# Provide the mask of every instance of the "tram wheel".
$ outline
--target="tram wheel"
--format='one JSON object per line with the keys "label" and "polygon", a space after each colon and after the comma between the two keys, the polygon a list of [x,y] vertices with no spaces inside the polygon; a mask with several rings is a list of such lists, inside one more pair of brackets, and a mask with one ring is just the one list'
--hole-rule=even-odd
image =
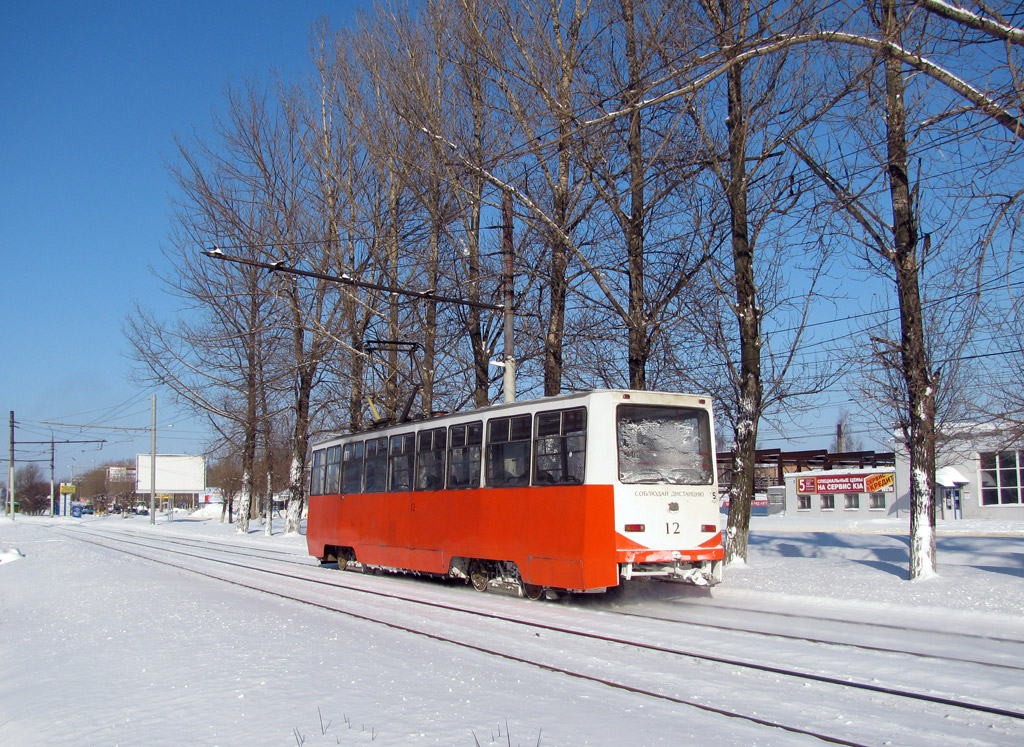
{"label": "tram wheel", "polygon": [[470,581],[474,589],[480,592],[486,592],[490,581],[490,576],[486,564],[481,561],[473,561],[469,569],[469,575]]}
{"label": "tram wheel", "polygon": [[526,598],[530,600],[535,601],[542,599],[544,596],[544,587],[539,585],[529,584],[523,582],[523,593]]}

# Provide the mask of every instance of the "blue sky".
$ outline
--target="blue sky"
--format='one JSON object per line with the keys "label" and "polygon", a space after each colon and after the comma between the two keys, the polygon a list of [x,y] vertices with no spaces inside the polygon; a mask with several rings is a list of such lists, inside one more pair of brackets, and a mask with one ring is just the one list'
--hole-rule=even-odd
{"label": "blue sky", "polygon": [[[287,76],[306,70],[310,26],[325,15],[338,27],[361,9],[370,10],[369,0],[271,2],[224,0],[147,4],[118,1],[100,3],[42,2],[7,3],[0,12],[0,249],[3,257],[0,303],[4,347],[0,372],[0,415],[5,425],[10,410],[16,413],[18,441],[47,440],[52,429],[41,421],[149,428],[151,392],[132,383],[122,326],[134,301],[166,315],[175,311],[156,276],[169,232],[173,185],[165,164],[175,157],[174,134],[203,133],[222,102],[225,85],[278,69]],[[108,438],[107,446],[67,445],[57,449],[57,475],[149,451],[149,433],[54,428],[56,439]],[[174,412],[168,394],[158,399],[161,453],[199,453],[207,443],[202,429]],[[765,447],[818,448],[828,445],[837,410],[850,406],[852,394],[838,391],[813,423],[816,443],[784,444],[764,426],[762,430]],[[49,449],[24,446],[17,458],[47,457]],[[6,462],[7,445],[0,448],[0,460]]]}
{"label": "blue sky", "polygon": [[[174,156],[173,135],[206,128],[227,84],[277,69],[289,74],[304,70],[311,24],[326,14],[336,26],[350,18],[353,10],[370,5],[360,0],[311,1],[103,2],[38,2],[6,2],[0,14],[0,250],[3,258],[0,303],[4,351],[0,368],[0,402],[5,429],[9,411],[15,411],[18,441],[49,439],[49,429],[38,421],[150,426],[150,392],[131,383],[122,323],[134,299],[154,308],[171,308],[152,272],[169,233],[171,182],[165,164]],[[55,438],[108,438],[108,447],[66,446],[57,449],[57,470],[60,477],[71,464],[102,463],[150,449],[148,433],[131,442],[124,433],[77,435],[59,428]],[[196,453],[203,448],[201,434],[158,399],[161,453]],[[7,444],[2,450],[6,482]]]}

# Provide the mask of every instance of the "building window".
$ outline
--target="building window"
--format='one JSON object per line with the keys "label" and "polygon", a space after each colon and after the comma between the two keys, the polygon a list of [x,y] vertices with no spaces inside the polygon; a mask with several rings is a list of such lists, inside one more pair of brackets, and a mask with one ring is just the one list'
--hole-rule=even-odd
{"label": "building window", "polygon": [[1022,501],[1022,489],[1024,466],[1024,450],[979,453],[981,472],[982,491],[981,500],[982,505],[1020,505]]}
{"label": "building window", "polygon": [[798,503],[797,507],[799,511],[809,511],[811,508],[811,496],[807,494],[801,494],[797,495]]}
{"label": "building window", "polygon": [[857,493],[851,493],[847,494],[844,494],[844,510],[859,510],[860,506],[860,495]]}
{"label": "building window", "polygon": [[884,510],[886,507],[885,493],[872,493],[870,496],[869,510]]}
{"label": "building window", "polygon": [[821,510],[826,511],[834,510],[835,506],[835,496],[832,494],[820,494]]}

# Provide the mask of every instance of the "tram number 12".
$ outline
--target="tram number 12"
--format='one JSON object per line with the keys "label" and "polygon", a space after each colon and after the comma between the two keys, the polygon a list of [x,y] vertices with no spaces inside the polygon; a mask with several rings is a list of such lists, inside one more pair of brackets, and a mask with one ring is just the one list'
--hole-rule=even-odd
{"label": "tram number 12", "polygon": [[680,534],[680,524],[677,522],[666,522],[666,534]]}

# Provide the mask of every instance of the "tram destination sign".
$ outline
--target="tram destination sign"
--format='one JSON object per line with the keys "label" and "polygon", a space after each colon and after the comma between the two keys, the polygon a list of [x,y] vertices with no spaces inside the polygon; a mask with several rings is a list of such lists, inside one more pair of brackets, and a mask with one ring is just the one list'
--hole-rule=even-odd
{"label": "tram destination sign", "polygon": [[838,474],[826,476],[804,477],[797,478],[797,492],[805,494],[812,493],[858,493],[895,492],[895,477],[894,473],[882,473],[851,475]]}

